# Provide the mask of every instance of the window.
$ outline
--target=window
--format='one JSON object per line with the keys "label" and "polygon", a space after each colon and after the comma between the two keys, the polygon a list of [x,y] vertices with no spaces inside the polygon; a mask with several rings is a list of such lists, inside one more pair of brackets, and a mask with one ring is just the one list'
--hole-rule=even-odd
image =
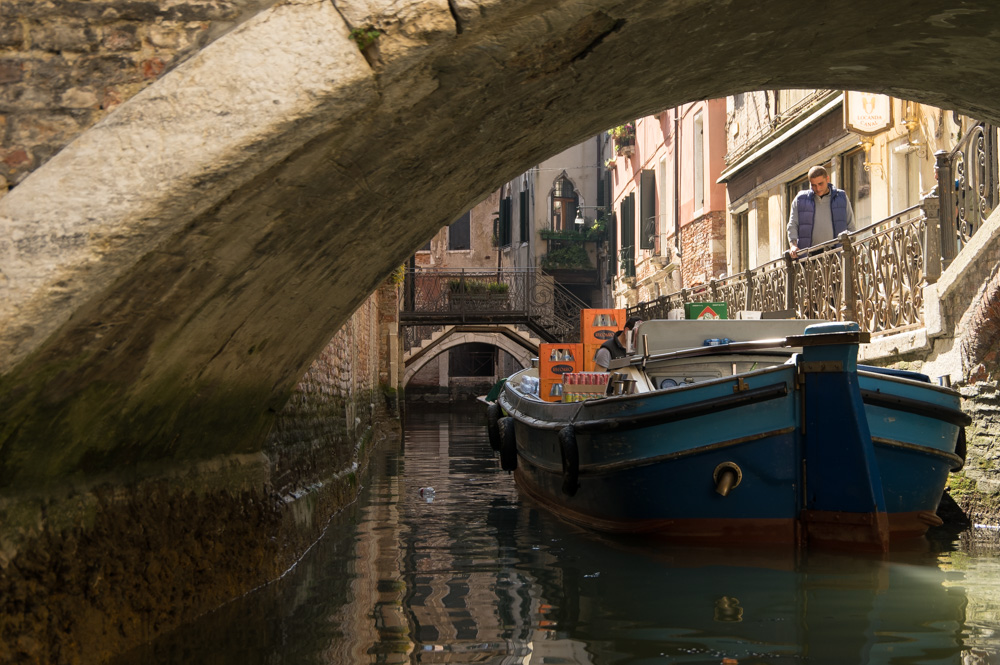
{"label": "window", "polygon": [[770,256],[770,247],[771,241],[769,223],[769,199],[765,196],[756,200],[752,205],[752,209],[754,212],[754,220],[756,227],[756,253],[755,258],[750,258],[748,254],[749,267],[754,267],[763,263],[767,262]]}
{"label": "window", "polygon": [[551,228],[555,231],[569,230],[574,228],[574,222],[577,210],[577,195],[572,184],[564,174],[556,180],[552,191]]}
{"label": "window", "polygon": [[635,277],[635,193],[633,192],[623,198],[620,204],[620,232],[621,244],[620,257],[622,274],[626,277]]}
{"label": "window", "polygon": [[500,206],[498,218],[498,228],[497,232],[499,247],[506,247],[512,245],[512,200],[509,191],[507,195],[500,200]]}
{"label": "window", "polygon": [[694,206],[695,210],[703,210],[705,206],[705,201],[704,182],[705,178],[704,165],[704,124],[703,115],[700,111],[694,118],[694,162],[693,167],[694,189]]}
{"label": "window", "polygon": [[530,213],[529,196],[529,192],[525,190],[520,192],[519,199],[519,240],[523,243],[529,241],[529,217]]}
{"label": "window", "polygon": [[639,240],[641,249],[654,249],[655,245],[656,227],[656,179],[654,170],[642,170],[640,181],[640,236]]}
{"label": "window", "polygon": [[[800,191],[810,189],[810,185],[807,173],[786,184],[786,215],[790,215],[791,205],[795,197]],[[787,231],[782,234],[782,245],[783,251],[789,249]],[[788,216],[786,216],[784,221],[788,222]]]}
{"label": "window", "polygon": [[855,216],[855,228],[860,229],[872,223],[871,214],[871,194],[870,173],[864,168],[865,156],[865,151],[860,148],[842,155],[842,165],[844,177],[844,187],[852,206]]}
{"label": "window", "polygon": [[745,211],[733,215],[733,253],[732,268],[734,272],[741,272],[745,271],[750,267],[749,254],[749,211]]}
{"label": "window", "polygon": [[670,220],[671,215],[668,205],[669,200],[667,190],[668,168],[667,158],[664,157],[659,160],[657,171],[658,199],[659,204],[658,209],[657,228],[657,232],[661,234],[669,234],[672,227]]}
{"label": "window", "polygon": [[915,153],[917,148],[909,144],[908,137],[905,136],[889,144],[889,152],[891,156],[890,183],[890,214],[894,214],[919,203],[919,170],[918,158]]}
{"label": "window", "polygon": [[466,212],[457,220],[450,225],[448,234],[449,242],[448,250],[467,250],[471,249],[470,233],[470,213]]}

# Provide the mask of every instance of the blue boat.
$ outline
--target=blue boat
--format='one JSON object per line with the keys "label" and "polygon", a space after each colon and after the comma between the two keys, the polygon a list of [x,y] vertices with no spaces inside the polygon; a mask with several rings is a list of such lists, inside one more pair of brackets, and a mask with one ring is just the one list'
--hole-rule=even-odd
{"label": "blue boat", "polygon": [[964,465],[964,427],[972,421],[961,410],[958,392],[933,384],[922,374],[857,365],[858,347],[869,338],[856,324],[781,320],[686,321],[644,321],[633,333],[635,354],[611,363],[609,383],[583,401],[548,402],[538,398],[538,371],[530,367],[511,376],[487,411],[491,443],[522,490],[566,520],[605,532],[659,534],[676,540],[846,545],[886,550],[892,542],[918,537],[942,522],[936,513],[949,473]]}

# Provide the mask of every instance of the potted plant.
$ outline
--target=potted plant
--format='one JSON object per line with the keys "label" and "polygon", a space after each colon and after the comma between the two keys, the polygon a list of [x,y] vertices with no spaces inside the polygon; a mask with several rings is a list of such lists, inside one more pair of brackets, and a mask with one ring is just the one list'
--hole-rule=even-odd
{"label": "potted plant", "polygon": [[616,154],[623,156],[629,156],[634,153],[635,139],[635,127],[633,123],[625,123],[625,124],[617,126],[608,131],[613,140],[614,138]]}
{"label": "potted plant", "polygon": [[484,309],[488,310],[503,309],[508,309],[508,302],[509,284],[505,282],[480,279],[464,279],[454,278],[448,281],[449,295],[449,301],[452,307],[457,307],[465,309]]}

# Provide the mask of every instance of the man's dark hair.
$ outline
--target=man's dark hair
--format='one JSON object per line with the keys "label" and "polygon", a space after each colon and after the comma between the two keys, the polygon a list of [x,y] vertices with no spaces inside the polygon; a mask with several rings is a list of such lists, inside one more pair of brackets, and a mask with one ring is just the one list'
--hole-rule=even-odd
{"label": "man's dark hair", "polygon": [[624,330],[629,330],[634,329],[635,326],[643,320],[637,317],[629,317],[626,322],[624,326]]}

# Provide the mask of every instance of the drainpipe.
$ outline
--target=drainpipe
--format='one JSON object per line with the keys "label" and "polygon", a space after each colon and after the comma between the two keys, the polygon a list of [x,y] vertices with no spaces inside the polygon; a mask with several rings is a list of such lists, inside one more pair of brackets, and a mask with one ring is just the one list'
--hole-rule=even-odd
{"label": "drainpipe", "polygon": [[680,106],[674,109],[674,135],[673,139],[674,149],[674,208],[675,230],[675,240],[676,256],[681,258],[680,220],[679,217],[680,212],[679,197],[680,173],[679,175],[680,158],[679,115]]}

